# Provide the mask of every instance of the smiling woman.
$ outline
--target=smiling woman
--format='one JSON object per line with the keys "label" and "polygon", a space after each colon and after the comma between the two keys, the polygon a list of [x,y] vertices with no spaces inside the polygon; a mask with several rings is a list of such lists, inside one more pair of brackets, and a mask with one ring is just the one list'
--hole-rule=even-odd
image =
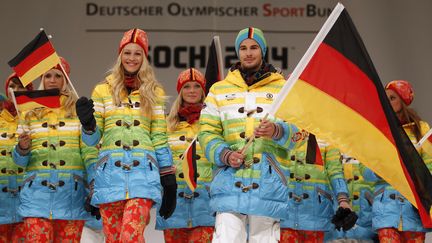
{"label": "smiling woman", "polygon": [[132,43],[130,43],[125,46],[121,55],[121,60],[123,67],[127,73],[132,74],[137,72],[141,66],[143,61],[144,51],[138,44]]}
{"label": "smiling woman", "polygon": [[147,60],[148,50],[148,41],[146,32],[140,29],[131,29],[125,33],[120,43],[117,60],[110,72],[103,82],[97,84],[92,93],[92,100],[82,96],[77,103],[77,113],[83,127],[82,133],[84,142],[94,147],[100,143],[99,164],[87,172],[90,176],[89,181],[94,181],[94,190],[91,205],[99,207],[103,222],[103,229],[107,242],[144,242],[143,233],[149,220],[151,207],[156,204],[162,217],[166,219],[170,217],[174,210],[176,203],[175,199],[177,186],[173,168],[171,151],[168,145],[164,107],[165,103],[165,94],[160,84],[156,79],[152,68]]}

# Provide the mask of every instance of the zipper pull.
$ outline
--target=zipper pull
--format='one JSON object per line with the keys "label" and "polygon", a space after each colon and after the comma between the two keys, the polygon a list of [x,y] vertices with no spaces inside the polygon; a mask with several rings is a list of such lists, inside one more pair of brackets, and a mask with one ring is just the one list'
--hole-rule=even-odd
{"label": "zipper pull", "polygon": [[126,198],[124,199],[129,199],[129,193],[127,189],[126,191],[126,197],[125,195]]}

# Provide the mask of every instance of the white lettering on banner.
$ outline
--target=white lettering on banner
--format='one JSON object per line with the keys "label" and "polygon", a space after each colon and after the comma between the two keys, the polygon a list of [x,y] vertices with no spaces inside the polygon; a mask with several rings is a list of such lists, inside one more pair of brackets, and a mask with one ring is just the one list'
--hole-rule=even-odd
{"label": "white lettering on banner", "polygon": [[221,17],[226,16],[231,17],[236,16],[234,17],[245,16],[247,17],[252,16],[258,16],[258,7],[232,7],[226,6],[228,7],[222,6],[217,7],[209,6],[182,6],[178,3],[172,2],[167,7],[167,14],[174,16],[217,16]]}
{"label": "white lettering on banner", "polygon": [[309,18],[314,17],[328,17],[331,12],[331,8],[325,7],[319,7],[314,4],[307,4],[303,6],[277,6],[270,3],[263,4],[260,10],[259,6],[227,6],[223,5],[207,6],[193,6],[183,5],[178,2],[172,2],[165,6],[150,5],[146,6],[130,5],[115,5],[111,6],[99,5],[92,2],[86,3],[86,16],[162,16],[167,15],[171,16],[192,17],[205,17],[209,16],[222,17],[256,17],[260,16],[267,17],[305,17]]}
{"label": "white lettering on banner", "polygon": [[96,15],[101,16],[162,16],[162,12],[163,8],[160,6],[100,6],[94,3],[87,3],[86,8],[86,16],[92,16]]}
{"label": "white lettering on banner", "polygon": [[[290,73],[302,56],[338,0],[316,0],[294,1],[268,0],[147,0],[105,0],[61,1],[55,0],[33,1],[15,0],[17,1],[2,1],[1,8],[3,10],[0,23],[5,34],[0,46],[1,62],[6,64],[42,27],[53,37],[51,40],[57,52],[68,60],[72,68],[72,80],[79,94],[89,96],[94,86],[105,77],[107,71],[116,59],[119,42],[124,32],[132,28],[141,28],[147,32],[151,49],[149,54],[157,79],[163,84],[167,94],[174,97],[177,93],[175,83],[179,73],[190,66],[194,66],[204,73],[209,51],[208,47],[214,35],[219,35],[225,68],[229,68],[237,59],[233,46],[239,30],[251,26],[262,29],[268,44],[267,61],[280,69],[286,74]],[[389,1],[363,0],[365,1],[343,1],[362,37],[384,82],[397,77],[408,79],[416,89],[416,97],[415,106],[427,121],[432,121],[432,115],[428,93],[432,89],[431,74],[429,66],[432,49],[430,45],[432,34],[430,26],[432,19],[430,12],[431,1],[416,1],[414,5],[409,1],[398,1],[389,8]],[[0,65],[0,79],[5,80],[12,70],[7,65]],[[11,9],[19,9],[20,17],[16,18],[16,11],[6,11]],[[167,11],[170,5],[171,14]]]}
{"label": "white lettering on banner", "polygon": [[328,17],[330,14],[332,10],[331,8],[322,8],[318,7],[314,4],[308,4],[304,7],[300,7],[288,6],[290,7],[283,6],[285,7],[273,6],[271,3],[267,3],[263,5],[263,16],[268,17]]}

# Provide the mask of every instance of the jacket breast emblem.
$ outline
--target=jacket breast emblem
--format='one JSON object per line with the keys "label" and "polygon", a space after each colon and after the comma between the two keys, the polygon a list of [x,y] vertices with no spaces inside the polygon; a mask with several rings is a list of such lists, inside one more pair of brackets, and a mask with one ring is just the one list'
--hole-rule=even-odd
{"label": "jacket breast emblem", "polygon": [[236,94],[234,93],[230,94],[225,95],[225,99],[228,100],[232,100],[236,98]]}

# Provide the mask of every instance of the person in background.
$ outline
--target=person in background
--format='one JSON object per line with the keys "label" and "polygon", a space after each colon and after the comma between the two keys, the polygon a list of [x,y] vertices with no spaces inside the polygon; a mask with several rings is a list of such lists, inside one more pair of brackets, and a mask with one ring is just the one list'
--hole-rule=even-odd
{"label": "person in background", "polygon": [[372,229],[372,211],[374,184],[373,182],[366,181],[363,177],[361,172],[363,165],[356,159],[345,154],[342,154],[342,161],[344,176],[348,186],[352,208],[358,216],[358,219],[355,226],[351,229],[347,231],[332,229],[330,232],[326,233],[326,242],[331,243],[369,243],[377,241],[377,235]]}
{"label": "person in background", "polygon": [[289,167],[290,171],[290,177],[287,210],[288,217],[281,221],[281,242],[304,242],[315,243],[324,242],[324,233],[332,228],[331,220],[335,212],[333,202],[337,201],[337,207],[351,209],[349,198],[348,189],[343,176],[342,166],[340,162],[340,151],[335,147],[321,140],[316,139],[314,135],[309,134],[307,143],[300,147],[291,151],[290,155],[291,163]]}
{"label": "person in background", "polygon": [[[397,191],[383,179],[374,173],[369,168],[364,168],[363,173],[364,179],[376,182],[374,196],[372,211],[372,228],[377,231],[380,242],[384,243],[395,242],[424,242],[426,229],[423,226],[418,212],[415,208],[401,193]],[[430,128],[428,124],[420,118],[414,110],[409,107],[414,98],[414,92],[410,83],[404,80],[395,80],[388,83],[385,87],[386,93],[392,107],[401,125],[413,144],[417,143]],[[432,157],[420,147],[418,151],[430,172],[432,169]]]}
{"label": "person in background", "polygon": [[[176,177],[178,184],[178,189],[176,209],[171,217],[166,220],[161,217],[157,218],[156,229],[163,229],[166,243],[187,243],[191,242],[200,243],[211,242],[215,219],[210,210],[209,205],[209,188],[212,177],[212,165],[205,157],[202,151],[200,144],[196,139],[197,134],[199,130],[199,118],[205,97],[205,87],[206,81],[204,75],[195,68],[190,68],[181,72],[177,79],[177,89],[178,95],[172,106],[171,110],[167,118],[168,126],[169,143],[172,150],[174,163],[176,168]],[[196,172],[192,166],[185,171],[182,166],[182,161],[188,158],[181,158],[189,146],[194,146],[191,151],[195,151],[192,160],[196,160]],[[188,185],[185,178],[189,176],[190,171],[193,171],[194,175],[191,181],[194,181],[196,176],[196,189],[192,190]]]}
{"label": "person in background", "polygon": [[26,242],[80,242],[81,232],[88,215],[84,208],[86,192],[86,168],[91,164],[96,162],[97,150],[85,146],[81,140],[80,131],[81,127],[74,108],[77,98],[65,76],[70,74],[70,67],[66,60],[60,57],[61,64],[66,73],[62,71],[60,64],[44,73],[41,78],[40,90],[56,89],[60,90],[60,107],[52,108],[40,107],[27,111],[21,111],[18,142],[13,151],[13,157],[16,164],[25,168],[24,182],[20,192],[21,205],[18,210],[19,214],[24,218],[26,237]]}
{"label": "person in background", "polygon": [[12,157],[11,153],[16,143],[17,138],[16,133],[18,121],[17,116],[17,112],[13,103],[9,97],[9,87],[14,91],[21,91],[32,90],[33,86],[31,84],[24,88],[18,77],[14,72],[7,79],[5,85],[5,94],[0,94],[0,174],[0,243],[19,242],[23,242],[25,237],[24,226],[22,219],[17,212],[20,204],[19,196],[19,192],[22,185],[22,180],[24,173],[24,168],[15,164]]}
{"label": "person in background", "polygon": [[161,85],[156,79],[153,70],[148,61],[148,41],[146,32],[140,29],[132,29],[124,33],[119,47],[116,62],[107,77],[95,87],[90,100],[85,97],[79,99],[76,106],[78,115],[82,125],[82,133],[84,142],[90,146],[96,146],[102,138],[99,154],[99,161],[93,168],[90,178],[94,178],[94,190],[92,194],[91,204],[100,208],[103,224],[103,230],[107,242],[144,242],[143,234],[150,218],[150,209],[155,204],[160,208],[159,213],[165,219],[169,218],[175,209],[177,187],[171,152],[168,143],[164,108],[165,104],[165,94]]}

